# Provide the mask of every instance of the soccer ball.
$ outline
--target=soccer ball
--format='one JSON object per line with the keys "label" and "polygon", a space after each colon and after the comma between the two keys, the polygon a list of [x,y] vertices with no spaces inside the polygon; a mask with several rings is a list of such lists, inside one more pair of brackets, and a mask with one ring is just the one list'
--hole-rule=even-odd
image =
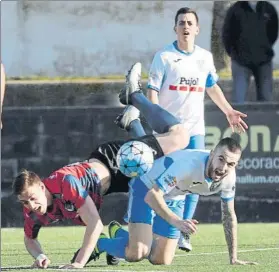
{"label": "soccer ball", "polygon": [[121,172],[126,176],[131,178],[140,176],[145,174],[151,170],[154,160],[154,156],[152,150],[149,146],[142,142],[138,141],[129,141],[121,146],[117,154],[117,164]]}

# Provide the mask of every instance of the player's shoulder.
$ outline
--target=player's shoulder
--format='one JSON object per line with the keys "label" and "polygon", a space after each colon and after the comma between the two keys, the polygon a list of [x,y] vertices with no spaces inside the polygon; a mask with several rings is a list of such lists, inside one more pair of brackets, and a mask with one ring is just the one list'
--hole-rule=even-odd
{"label": "player's shoulder", "polygon": [[164,46],[164,47],[158,50],[155,54],[155,56],[160,57],[158,56],[162,57],[168,55],[170,53],[176,52],[175,51],[174,43],[171,43]]}
{"label": "player's shoulder", "polygon": [[223,183],[229,185],[227,186],[234,185],[236,182],[236,171],[235,169],[233,170],[225,177],[224,178],[222,181]]}
{"label": "player's shoulder", "polygon": [[47,177],[42,180],[42,181],[45,185],[51,194],[56,194],[61,192],[61,185],[63,181],[65,175],[63,173],[62,174],[60,170],[61,169],[57,170],[52,173]]}

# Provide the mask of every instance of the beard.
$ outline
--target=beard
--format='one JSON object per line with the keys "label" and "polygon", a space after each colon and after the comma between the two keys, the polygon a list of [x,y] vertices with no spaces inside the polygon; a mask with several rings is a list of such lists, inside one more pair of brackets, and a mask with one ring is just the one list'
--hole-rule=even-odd
{"label": "beard", "polygon": [[220,174],[219,168],[218,170],[216,167],[216,170],[213,166],[211,162],[210,162],[208,167],[208,171],[207,173],[209,178],[212,180],[217,182],[221,180],[226,176],[227,176],[227,173],[225,172]]}
{"label": "beard", "polygon": [[214,170],[212,165],[210,164],[208,168],[208,173],[207,173],[209,178],[212,179],[213,179]]}

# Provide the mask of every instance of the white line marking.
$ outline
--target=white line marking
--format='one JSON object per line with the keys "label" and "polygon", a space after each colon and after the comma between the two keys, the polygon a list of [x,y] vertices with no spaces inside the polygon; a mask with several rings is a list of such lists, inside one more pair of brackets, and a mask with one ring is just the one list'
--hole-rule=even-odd
{"label": "white line marking", "polygon": [[[215,252],[199,253],[191,253],[179,254],[175,255],[175,257],[179,257],[192,256],[209,255],[228,254],[227,253],[229,252],[227,251],[224,251],[220,252]],[[279,247],[275,248],[264,248],[254,249],[242,250],[238,250],[238,253],[253,252],[260,251],[264,251],[279,250]]]}

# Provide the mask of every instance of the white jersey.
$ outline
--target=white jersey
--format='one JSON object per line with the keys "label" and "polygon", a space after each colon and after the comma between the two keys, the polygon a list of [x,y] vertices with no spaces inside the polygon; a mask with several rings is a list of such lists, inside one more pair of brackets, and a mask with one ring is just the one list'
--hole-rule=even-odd
{"label": "white jersey", "polygon": [[177,46],[177,42],[174,42],[155,54],[149,73],[148,88],[155,90],[159,92],[159,105],[173,114],[189,131],[191,136],[205,134],[204,115],[204,95],[206,87],[211,87],[217,82],[218,78],[214,64],[212,54],[208,51],[196,45],[193,52],[188,54],[180,50]]}
{"label": "white jersey", "polygon": [[185,149],[174,152],[168,155],[155,160],[153,167],[149,172],[140,178],[149,189],[155,184],[164,192],[166,200],[171,199],[184,199],[186,194],[193,193],[205,196],[215,194],[220,192],[222,199],[227,201],[233,199],[235,194],[236,175],[235,171],[231,174],[227,176],[221,181],[215,182],[205,176],[205,170],[210,151],[204,150],[189,150]]}

